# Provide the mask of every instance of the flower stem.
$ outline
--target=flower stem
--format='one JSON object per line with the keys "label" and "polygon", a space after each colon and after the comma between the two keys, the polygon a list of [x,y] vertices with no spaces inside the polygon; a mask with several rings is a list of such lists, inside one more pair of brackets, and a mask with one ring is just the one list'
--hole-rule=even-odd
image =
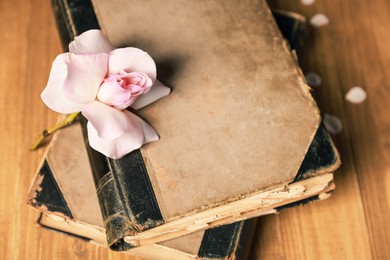
{"label": "flower stem", "polygon": [[58,130],[70,125],[74,123],[79,115],[80,113],[81,112],[77,112],[75,113],[69,114],[66,118],[62,120],[58,123],[55,125],[43,131],[42,132],[34,142],[30,148],[31,151],[35,150],[40,147],[42,143],[46,140],[46,138]]}

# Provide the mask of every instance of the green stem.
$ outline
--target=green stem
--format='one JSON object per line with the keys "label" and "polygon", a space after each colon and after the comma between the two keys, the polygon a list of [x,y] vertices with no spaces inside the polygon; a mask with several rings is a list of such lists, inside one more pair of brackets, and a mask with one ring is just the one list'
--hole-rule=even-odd
{"label": "green stem", "polygon": [[79,116],[80,112],[76,112],[76,113],[69,114],[65,119],[61,121],[57,124],[43,131],[42,132],[34,142],[30,148],[30,150],[35,150],[40,147],[42,143],[46,140],[46,138],[58,130],[70,125],[74,123],[78,116]]}

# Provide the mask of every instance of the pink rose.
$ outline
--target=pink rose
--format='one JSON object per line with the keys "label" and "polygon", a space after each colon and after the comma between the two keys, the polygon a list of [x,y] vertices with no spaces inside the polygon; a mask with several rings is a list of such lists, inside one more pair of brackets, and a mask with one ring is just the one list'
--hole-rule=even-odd
{"label": "pink rose", "polygon": [[68,113],[81,112],[88,120],[88,137],[91,147],[109,157],[117,159],[151,141],[158,140],[158,136],[154,129],[140,118],[132,113],[124,109],[130,106],[134,109],[139,109],[169,94],[170,90],[156,79],[156,67],[152,58],[145,52],[139,49],[130,47],[126,48],[114,49],[109,42],[103,35],[100,30],[90,30],[77,37],[69,46],[69,53],[60,54],[53,62],[47,85],[41,95],[42,100],[50,108],[60,113]]}
{"label": "pink rose", "polygon": [[142,94],[146,94],[151,88],[153,83],[151,79],[145,74],[140,72],[134,72],[128,73],[122,70],[120,73],[109,75],[106,77],[101,85],[97,94],[97,99],[101,102],[105,104],[121,110],[131,105],[136,100],[138,96]]}

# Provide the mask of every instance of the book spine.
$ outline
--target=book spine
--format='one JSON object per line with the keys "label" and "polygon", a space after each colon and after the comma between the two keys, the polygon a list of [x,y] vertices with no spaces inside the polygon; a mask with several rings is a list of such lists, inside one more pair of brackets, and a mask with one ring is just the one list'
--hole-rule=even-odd
{"label": "book spine", "polygon": [[52,8],[60,38],[62,45],[63,50],[67,51],[68,49],[68,45],[72,40],[74,38],[75,34],[72,29],[70,24],[68,14],[66,11],[65,6],[63,1],[59,0],[52,0]]}
{"label": "book spine", "polygon": [[[134,235],[138,232],[154,227],[164,222],[159,209],[139,150],[135,151],[124,158],[120,160],[112,160],[93,150],[88,144],[86,130],[86,125],[84,122],[83,127],[87,150],[94,176],[100,206],[106,229],[108,243],[111,249],[120,251],[127,250],[138,245],[137,243],[131,244],[125,242],[123,238],[129,235]],[[99,25],[90,0],[52,0],[52,7],[64,51],[67,51],[68,45],[76,36],[90,29],[99,29]],[[131,185],[122,185],[129,182]]]}
{"label": "book spine", "polygon": [[52,0],[52,7],[58,30],[64,51],[68,51],[68,45],[74,38],[76,36],[88,30],[93,29],[99,29],[99,25],[95,14],[93,10],[92,2],[89,0]]}
{"label": "book spine", "polygon": [[82,117],[81,122],[89,159],[94,177],[98,197],[104,223],[106,229],[107,241],[110,249],[117,251],[125,251],[135,247],[139,246],[137,241],[126,242],[124,238],[127,236],[133,236],[138,233],[157,226],[164,223],[153,189],[139,150],[131,152],[121,159],[117,160],[111,159],[92,149],[88,143],[86,127],[87,120]]}

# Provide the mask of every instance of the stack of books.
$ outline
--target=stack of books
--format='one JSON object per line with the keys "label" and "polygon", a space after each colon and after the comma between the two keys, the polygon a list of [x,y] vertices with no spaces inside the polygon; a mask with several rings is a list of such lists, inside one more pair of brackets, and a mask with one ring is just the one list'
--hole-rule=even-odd
{"label": "stack of books", "polygon": [[[87,141],[85,119],[55,134],[50,144],[29,192],[29,204],[42,212],[39,222],[42,226],[78,236],[111,249],[151,259],[237,258],[244,259],[248,251],[255,218],[265,214],[274,213],[283,208],[327,197],[334,188],[333,173],[340,164],[338,153],[324,128],[320,124],[319,113],[292,52],[279,30],[272,14],[264,1],[200,1],[192,2],[177,0],[167,2],[147,1],[130,2],[119,0],[108,2],[97,0],[92,4],[87,1],[55,0],[53,4],[61,37],[65,46],[77,35],[88,29],[101,28],[115,46],[135,46],[148,51],[156,60],[159,80],[172,87],[172,95],[139,111],[140,116],[150,122],[160,135],[160,140],[145,146],[118,160],[108,158],[90,148]],[[283,33],[295,49],[302,38],[304,21],[300,16],[277,11],[273,13]]]}

